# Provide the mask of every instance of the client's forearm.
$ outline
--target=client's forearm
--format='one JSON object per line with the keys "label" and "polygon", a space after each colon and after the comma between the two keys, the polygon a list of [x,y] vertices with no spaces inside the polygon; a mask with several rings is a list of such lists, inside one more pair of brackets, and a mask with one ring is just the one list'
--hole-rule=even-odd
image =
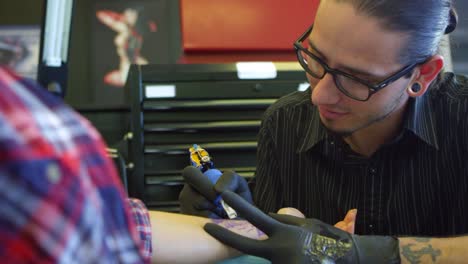
{"label": "client's forearm", "polygon": [[218,241],[205,232],[203,228],[204,224],[208,222],[213,222],[229,229],[232,231],[245,236],[258,239],[263,239],[267,237],[246,221],[232,220],[216,220],[192,216],[154,211],[149,211],[152,228],[152,236],[153,252],[152,263],[212,263],[224,259],[240,255],[238,251],[228,247]]}
{"label": "client's forearm", "polygon": [[405,263],[466,263],[468,259],[468,252],[467,248],[468,242],[468,236],[464,236],[447,238],[403,237],[399,238],[401,262]]}

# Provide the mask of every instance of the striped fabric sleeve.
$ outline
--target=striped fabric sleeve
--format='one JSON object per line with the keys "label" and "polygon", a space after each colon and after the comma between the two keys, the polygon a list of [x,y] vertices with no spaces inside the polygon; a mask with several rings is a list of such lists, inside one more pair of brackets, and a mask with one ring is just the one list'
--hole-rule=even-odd
{"label": "striped fabric sleeve", "polygon": [[146,261],[148,263],[150,262],[152,254],[152,240],[151,225],[148,211],[146,207],[141,200],[136,199],[132,198],[127,199],[127,200],[131,209],[131,213],[134,219],[136,226],[136,228],[140,236],[142,244],[141,245],[140,250]]}

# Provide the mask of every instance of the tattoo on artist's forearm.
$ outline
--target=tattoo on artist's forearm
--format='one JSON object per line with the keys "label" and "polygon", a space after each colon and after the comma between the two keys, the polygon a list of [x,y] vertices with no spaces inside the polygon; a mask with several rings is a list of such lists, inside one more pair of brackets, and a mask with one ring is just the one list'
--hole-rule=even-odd
{"label": "tattoo on artist's forearm", "polygon": [[265,235],[262,231],[255,227],[251,224],[246,221],[235,220],[217,219],[213,219],[212,222],[220,226],[228,229],[233,232],[243,234],[241,235],[247,236],[251,238],[256,238],[256,239],[260,238],[265,237]]}
{"label": "tattoo on artist's forearm", "polygon": [[416,242],[420,242],[420,244],[416,244],[410,243],[406,245],[402,246],[402,255],[412,264],[417,264],[422,263],[421,258],[426,255],[430,256],[434,263],[440,255],[441,257],[441,250],[432,247],[430,243],[431,239],[429,238],[416,238],[414,239]]}

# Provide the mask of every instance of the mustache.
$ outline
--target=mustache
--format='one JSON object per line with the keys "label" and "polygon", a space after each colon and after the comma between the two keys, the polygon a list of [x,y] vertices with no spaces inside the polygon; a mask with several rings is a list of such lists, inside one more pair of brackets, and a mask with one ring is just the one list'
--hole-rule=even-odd
{"label": "mustache", "polygon": [[314,105],[317,107],[323,107],[325,110],[337,113],[349,113],[352,112],[348,109],[344,107],[336,105],[316,105],[312,103]]}

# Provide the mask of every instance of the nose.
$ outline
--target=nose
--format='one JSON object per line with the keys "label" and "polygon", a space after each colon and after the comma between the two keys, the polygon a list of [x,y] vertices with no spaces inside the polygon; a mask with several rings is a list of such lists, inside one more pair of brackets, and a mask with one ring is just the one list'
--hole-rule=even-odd
{"label": "nose", "polygon": [[312,90],[311,100],[314,105],[334,105],[338,103],[341,97],[340,91],[338,90],[331,74],[327,73],[322,79],[317,79],[309,77],[309,80],[311,84]]}

